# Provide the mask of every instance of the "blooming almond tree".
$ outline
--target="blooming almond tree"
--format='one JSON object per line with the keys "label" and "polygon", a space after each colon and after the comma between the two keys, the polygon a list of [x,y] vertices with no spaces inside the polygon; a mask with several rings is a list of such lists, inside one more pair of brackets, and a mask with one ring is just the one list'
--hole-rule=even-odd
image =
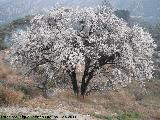
{"label": "blooming almond tree", "polygon": [[[72,83],[72,88],[75,94],[79,94],[80,93],[83,97],[87,91],[88,85],[92,85],[101,86],[101,83],[104,83],[101,88],[102,90],[112,86],[113,90],[114,89],[120,86],[125,86],[133,80],[137,80],[142,82],[147,79],[151,79],[153,67],[152,56],[155,46],[152,38],[149,33],[145,32],[141,27],[135,26],[131,28],[122,20],[118,18],[113,14],[111,10],[103,6],[104,7],[92,8],[78,8],[80,7],[73,8],[63,7],[57,8],[51,11],[45,15],[38,15],[34,17],[31,21],[31,27],[27,30],[14,35],[14,43],[11,49],[11,63],[18,68],[21,68],[24,72],[30,73],[40,67],[46,70],[44,72],[54,80],[55,77],[61,75],[59,71],[63,70],[70,78],[70,82]],[[76,75],[76,65],[82,64],[84,68],[83,75],[81,80],[81,84],[79,87]],[[102,69],[107,65],[112,68],[107,72],[102,72]],[[95,76],[103,76],[103,80],[101,79],[94,81]]]}

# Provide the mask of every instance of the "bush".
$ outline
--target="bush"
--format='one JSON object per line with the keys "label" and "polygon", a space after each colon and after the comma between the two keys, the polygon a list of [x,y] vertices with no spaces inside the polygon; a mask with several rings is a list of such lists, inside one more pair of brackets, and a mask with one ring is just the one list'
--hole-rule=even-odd
{"label": "bush", "polygon": [[0,106],[5,105],[16,105],[22,102],[23,98],[24,98],[24,94],[23,93],[19,91],[15,91],[11,89],[4,87],[0,86]]}
{"label": "bush", "polygon": [[140,119],[140,115],[138,113],[134,112],[130,113],[124,113],[116,117],[117,119],[118,120],[139,120]]}
{"label": "bush", "polygon": [[120,114],[116,116],[106,116],[94,114],[93,116],[100,119],[105,120],[140,120],[140,116],[139,113],[135,112],[130,112],[132,113],[126,113]]}
{"label": "bush", "polygon": [[7,48],[7,45],[5,44],[3,39],[1,37],[0,39],[0,50],[3,50]]}
{"label": "bush", "polygon": [[23,83],[21,84],[15,84],[11,86],[14,90],[22,92],[24,94],[24,98],[25,100],[33,98],[36,96],[38,96],[42,94],[41,92],[42,91],[38,89],[40,88],[36,88],[38,87],[33,83],[32,85],[28,85]]}

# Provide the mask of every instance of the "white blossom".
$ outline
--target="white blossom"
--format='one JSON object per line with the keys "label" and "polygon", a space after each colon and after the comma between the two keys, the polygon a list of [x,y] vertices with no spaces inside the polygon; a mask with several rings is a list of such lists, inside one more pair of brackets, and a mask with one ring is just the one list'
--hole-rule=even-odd
{"label": "white blossom", "polygon": [[[113,86],[118,86],[116,85],[124,86],[131,82],[131,80],[137,80],[139,81],[152,78],[152,72],[153,68],[152,55],[154,51],[155,44],[150,34],[144,31],[141,27],[137,26],[129,27],[125,22],[118,18],[110,11],[103,10],[92,8],[78,8],[80,7],[72,8],[60,7],[50,11],[47,15],[38,15],[34,17],[31,21],[31,27],[27,29],[27,31],[15,34],[13,38],[15,42],[11,48],[11,63],[16,66],[22,66],[20,67],[29,71],[41,65],[46,69],[46,73],[50,76],[57,74],[53,68],[59,69],[63,67],[63,68],[71,70],[76,67],[79,63],[86,64],[85,61],[86,55],[91,61],[90,65],[93,65],[99,62],[98,60],[102,58],[102,54],[106,56],[111,56],[117,52],[121,55],[113,60],[116,64],[111,65],[112,69],[109,74],[105,74],[107,77],[106,84],[109,80]],[[98,68],[94,73],[94,77],[95,76],[100,73]],[[95,67],[90,67],[90,72],[93,68]],[[90,84],[94,83],[91,80]],[[100,68],[103,66],[99,66]]]}

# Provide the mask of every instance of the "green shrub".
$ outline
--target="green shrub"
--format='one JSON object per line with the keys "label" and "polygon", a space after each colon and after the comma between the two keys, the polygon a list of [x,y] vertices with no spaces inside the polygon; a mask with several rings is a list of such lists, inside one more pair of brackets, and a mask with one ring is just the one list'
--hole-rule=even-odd
{"label": "green shrub", "polygon": [[132,113],[123,113],[116,116],[107,116],[101,115],[93,114],[94,117],[104,120],[140,120],[140,116],[139,113],[135,112],[130,112]]}
{"label": "green shrub", "polygon": [[134,112],[132,113],[124,113],[118,116],[117,115],[117,120],[139,120],[140,119],[140,115],[138,113]]}
{"label": "green shrub", "polygon": [[1,37],[0,39],[0,50],[6,49],[7,47],[7,45],[5,44],[3,39]]}
{"label": "green shrub", "polygon": [[[113,120],[112,119],[113,118],[111,117],[106,116],[97,114],[93,114],[94,117],[105,120]],[[111,119],[109,119],[110,118],[111,118]]]}

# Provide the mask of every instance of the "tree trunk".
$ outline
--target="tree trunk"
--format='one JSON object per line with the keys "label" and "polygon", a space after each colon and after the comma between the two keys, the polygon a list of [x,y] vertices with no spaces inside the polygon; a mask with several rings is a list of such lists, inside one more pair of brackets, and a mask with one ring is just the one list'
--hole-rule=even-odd
{"label": "tree trunk", "polygon": [[83,98],[86,93],[87,88],[91,79],[93,78],[94,69],[93,65],[92,67],[93,67],[91,71],[89,73],[89,70],[91,66],[90,67],[91,59],[87,57],[85,57],[85,68],[84,73],[82,78],[81,91],[81,96],[82,94]]}
{"label": "tree trunk", "polygon": [[94,70],[92,70],[92,71],[83,75],[81,87],[81,94],[84,98],[85,93],[86,95],[87,88],[89,84],[90,81],[93,77]]}
{"label": "tree trunk", "polygon": [[76,93],[77,97],[79,93],[79,90],[77,82],[76,73],[76,69],[74,67],[72,71],[69,70],[67,71],[71,79],[73,90],[75,95]]}
{"label": "tree trunk", "polygon": [[81,87],[81,95],[84,96],[87,88],[86,83],[85,81],[86,77],[87,76],[83,75]]}
{"label": "tree trunk", "polygon": [[47,90],[45,89],[43,89],[42,92],[43,97],[47,99],[49,98],[47,94]]}

